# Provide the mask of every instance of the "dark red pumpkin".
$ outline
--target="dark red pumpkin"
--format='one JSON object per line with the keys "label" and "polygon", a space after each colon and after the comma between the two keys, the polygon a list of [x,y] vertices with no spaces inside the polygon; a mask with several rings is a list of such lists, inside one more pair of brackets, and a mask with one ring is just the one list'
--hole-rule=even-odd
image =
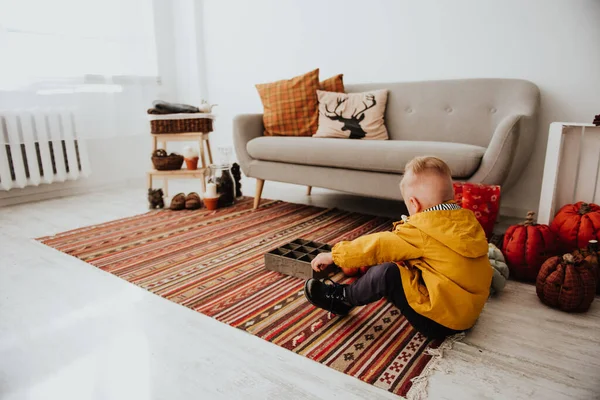
{"label": "dark red pumpkin", "polygon": [[578,250],[573,253],[576,257],[579,256],[589,263],[593,269],[596,279],[596,293],[600,295],[600,274],[599,251],[599,246],[597,240],[590,240],[587,247]]}
{"label": "dark red pumpkin", "polygon": [[595,272],[590,264],[580,256],[575,256],[572,254],[568,253],[562,256],[556,256],[549,259],[542,266],[536,281],[536,292],[541,301],[548,306],[569,312],[583,312],[588,310],[595,296],[596,286],[596,279]]}
{"label": "dark red pumpkin", "polygon": [[505,259],[510,271],[510,276],[518,280],[531,281],[535,281],[541,265],[550,257],[556,254],[556,239],[554,234],[547,225],[539,224],[535,224],[533,217],[535,213],[530,211],[524,223],[517,225],[510,226],[505,233],[502,249]]}
{"label": "dark red pumpkin", "polygon": [[586,247],[590,240],[600,240],[600,206],[592,203],[577,202],[579,203],[565,205],[559,210],[551,224],[551,229],[557,236],[558,243],[559,247],[562,252],[571,252],[577,249]]}
{"label": "dark red pumpkin", "polygon": [[346,268],[340,267],[342,271],[346,276],[350,277],[358,275],[360,271],[359,268]]}

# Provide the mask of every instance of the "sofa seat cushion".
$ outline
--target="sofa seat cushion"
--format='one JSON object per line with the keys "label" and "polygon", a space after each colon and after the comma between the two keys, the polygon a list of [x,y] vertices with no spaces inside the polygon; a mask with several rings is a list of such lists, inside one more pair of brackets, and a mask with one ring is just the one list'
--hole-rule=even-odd
{"label": "sofa seat cushion", "polygon": [[386,141],[364,141],[345,139],[298,137],[259,137],[248,142],[247,149],[250,156],[258,160],[359,170],[403,174],[406,163],[415,157],[425,155],[436,156],[447,162],[451,169],[454,178],[469,178],[478,168],[486,148],[473,145],[447,142],[390,140]]}

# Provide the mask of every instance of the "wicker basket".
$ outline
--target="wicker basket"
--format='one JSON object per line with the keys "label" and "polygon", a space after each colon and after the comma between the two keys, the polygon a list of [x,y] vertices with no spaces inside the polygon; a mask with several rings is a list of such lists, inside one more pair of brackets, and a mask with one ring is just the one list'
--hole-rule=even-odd
{"label": "wicker basket", "polygon": [[150,117],[151,133],[156,134],[172,134],[190,132],[198,132],[207,133],[213,131],[212,115],[203,114],[202,116],[191,114],[172,114],[168,115],[153,115]]}
{"label": "wicker basket", "polygon": [[180,170],[184,161],[184,157],[181,155],[173,154],[165,157],[152,156],[152,162],[156,170],[164,171],[173,170]]}

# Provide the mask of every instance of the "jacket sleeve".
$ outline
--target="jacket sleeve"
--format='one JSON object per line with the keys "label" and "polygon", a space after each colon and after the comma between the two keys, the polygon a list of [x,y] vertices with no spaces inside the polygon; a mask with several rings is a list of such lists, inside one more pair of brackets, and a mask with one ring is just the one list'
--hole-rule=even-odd
{"label": "jacket sleeve", "polygon": [[418,258],[423,256],[423,240],[421,232],[416,229],[409,229],[406,235],[402,235],[392,232],[384,232],[366,235],[351,241],[343,241],[336,244],[332,250],[332,255],[334,263],[339,266],[345,268],[358,268],[364,266],[372,266],[386,262],[390,262],[406,260]]}

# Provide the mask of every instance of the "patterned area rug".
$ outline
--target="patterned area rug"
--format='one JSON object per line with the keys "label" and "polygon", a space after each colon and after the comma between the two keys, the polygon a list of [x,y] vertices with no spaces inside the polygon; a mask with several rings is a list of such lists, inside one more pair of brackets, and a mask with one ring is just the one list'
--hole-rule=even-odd
{"label": "patterned area rug", "polygon": [[[415,331],[395,307],[384,301],[356,308],[347,317],[341,318],[311,306],[304,298],[302,280],[266,270],[263,261],[264,253],[299,237],[332,244],[342,240],[350,240],[365,234],[391,229],[392,220],[332,209],[324,209],[310,206],[265,200],[259,210],[253,211],[250,198],[244,198],[233,207],[212,211],[158,211],[38,239],[45,244],[84,261],[172,301],[192,309],[388,391],[405,396],[413,384],[411,380],[429,371],[433,353],[439,352],[440,341],[431,342]],[[332,279],[346,283],[352,281],[339,273]]]}

